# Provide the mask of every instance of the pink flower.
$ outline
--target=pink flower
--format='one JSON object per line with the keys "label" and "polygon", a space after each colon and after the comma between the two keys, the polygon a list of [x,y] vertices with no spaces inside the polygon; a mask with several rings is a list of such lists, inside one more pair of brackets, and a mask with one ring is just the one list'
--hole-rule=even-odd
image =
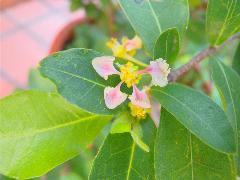
{"label": "pink flower", "polygon": [[151,107],[150,116],[154,123],[156,127],[159,127],[160,117],[161,106],[160,103],[157,102],[153,100],[151,102]]}
{"label": "pink flower", "polygon": [[137,36],[136,36],[132,39],[123,38],[122,41],[124,48],[128,51],[137,50],[135,49],[140,49],[142,47],[142,43],[141,39]]}
{"label": "pink flower", "polygon": [[170,74],[170,69],[168,63],[167,65],[166,61],[160,58],[154,61],[150,61],[150,65],[146,68],[142,70],[139,71],[140,74],[148,73],[152,76],[152,80],[151,84],[157,86],[163,87],[167,85],[168,83],[168,79],[167,79],[169,72]]}
{"label": "pink flower", "polygon": [[111,87],[106,87],[104,90],[104,98],[106,106],[110,109],[114,109],[115,108],[125,101],[127,98],[127,94],[121,92],[120,89],[122,82],[118,84],[115,88]]}
{"label": "pink flower", "polygon": [[121,73],[120,72],[116,70],[113,64],[113,63],[115,59],[115,57],[111,56],[103,56],[101,57],[97,57],[92,60],[92,64],[97,73],[106,80],[107,80],[109,75],[117,74]]}
{"label": "pink flower", "polygon": [[144,108],[150,108],[151,106],[150,101],[147,94],[144,90],[140,91],[136,86],[137,85],[133,85],[133,92],[131,96],[129,98],[134,105]]}
{"label": "pink flower", "polygon": [[167,85],[168,81],[167,77],[170,71],[169,66],[164,59],[158,59],[155,61],[151,61],[149,66],[142,70],[136,70],[134,66],[128,63],[124,65],[120,68],[120,72],[116,70],[113,64],[116,57],[108,56],[104,56],[100,57],[93,58],[92,64],[97,73],[107,81],[109,75],[118,74],[120,77],[121,81],[115,88],[111,87],[106,87],[104,90],[104,98],[106,106],[110,109],[114,109],[126,100],[128,95],[121,92],[120,88],[122,83],[126,83],[126,84],[130,83],[129,87],[133,86],[133,93],[128,97],[133,105],[145,109],[151,109],[151,115],[157,127],[159,123],[160,109],[160,105],[152,104],[149,99],[149,95],[147,94],[145,90],[139,90],[136,85],[139,81],[140,75],[148,73],[152,76],[152,80],[151,85],[157,85],[162,87]]}

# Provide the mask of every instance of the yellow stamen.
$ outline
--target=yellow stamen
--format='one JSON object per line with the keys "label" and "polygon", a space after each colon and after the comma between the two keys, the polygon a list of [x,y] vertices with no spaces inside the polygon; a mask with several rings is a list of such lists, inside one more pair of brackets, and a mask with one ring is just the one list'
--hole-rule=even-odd
{"label": "yellow stamen", "polygon": [[132,41],[127,38],[128,37],[123,37],[121,43],[115,38],[112,38],[106,43],[107,47],[111,49],[113,53],[114,56],[117,57],[124,59],[122,60],[127,60],[132,62],[140,66],[144,67],[148,66],[146,64],[141,62],[133,57],[136,53],[136,49],[140,49],[141,48],[141,44],[138,44],[142,41],[136,35],[133,40],[136,41],[137,45],[137,47],[131,50],[127,50],[125,46],[128,41]]}
{"label": "yellow stamen", "polygon": [[128,105],[131,111],[131,115],[137,119],[139,120],[147,118],[146,117],[146,113],[147,113],[145,109],[138,106],[133,105],[130,101],[130,103]]}
{"label": "yellow stamen", "polygon": [[135,66],[130,62],[128,62],[128,63],[120,67],[121,74],[120,75],[120,79],[124,82],[125,82],[128,88],[129,88],[134,84],[138,84],[139,80],[140,80],[140,76],[137,72],[137,67]]}
{"label": "yellow stamen", "polygon": [[118,42],[116,38],[111,38],[106,44],[108,48],[110,48],[112,50],[113,54],[115,57],[124,58],[127,52],[123,45],[122,45]]}
{"label": "yellow stamen", "polygon": [[115,44],[117,43],[117,39],[115,38],[111,38],[106,44],[108,48],[112,49]]}
{"label": "yellow stamen", "polygon": [[126,52],[125,48],[121,45],[117,45],[112,48],[113,54],[115,57],[124,58],[126,54]]}

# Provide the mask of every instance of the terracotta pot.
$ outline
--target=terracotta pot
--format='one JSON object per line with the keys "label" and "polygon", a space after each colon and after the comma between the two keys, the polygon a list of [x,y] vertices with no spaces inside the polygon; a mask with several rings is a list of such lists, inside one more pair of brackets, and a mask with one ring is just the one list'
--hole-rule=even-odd
{"label": "terracotta pot", "polygon": [[0,0],[0,10],[5,9],[9,7],[13,6],[19,3],[22,3],[24,1],[20,0]]}
{"label": "terracotta pot", "polygon": [[80,24],[88,22],[87,21],[85,16],[79,16],[79,17],[72,19],[69,23],[64,26],[60,30],[56,35],[50,47],[49,54],[51,54],[55,52],[63,50],[66,43],[70,41],[73,37],[74,33],[74,28]]}

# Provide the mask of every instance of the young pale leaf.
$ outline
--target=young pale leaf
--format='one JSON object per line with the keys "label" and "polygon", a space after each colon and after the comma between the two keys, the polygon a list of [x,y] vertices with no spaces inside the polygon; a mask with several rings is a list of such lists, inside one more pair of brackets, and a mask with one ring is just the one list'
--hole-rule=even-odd
{"label": "young pale leaf", "polygon": [[234,57],[232,65],[233,69],[240,75],[240,43],[239,43]]}
{"label": "young pale leaf", "polygon": [[132,130],[130,132],[134,142],[143,150],[147,152],[151,151],[150,150],[148,145],[146,144],[145,143],[142,139],[143,138],[143,134],[141,126],[139,123],[135,123],[137,124],[133,124]]}
{"label": "young pale leaf", "polygon": [[163,88],[154,88],[152,91],[153,95],[161,104],[168,111],[172,114],[191,132],[195,135],[201,140],[205,143],[217,150],[223,152],[230,153],[234,153],[236,150],[234,134],[231,124],[222,109],[207,96],[198,91],[179,84],[171,84]]}
{"label": "young pale leaf", "polygon": [[92,65],[92,59],[96,57],[103,56],[97,52],[92,50],[82,49],[71,49],[56,53],[45,58],[40,64],[40,72],[45,76],[52,80],[56,85],[60,94],[64,97],[70,102],[77,105],[81,108],[86,110],[90,112],[101,114],[111,114],[114,112],[107,109],[104,100],[104,88],[109,85],[114,87],[117,83],[114,76],[110,78],[106,81],[96,73]]}
{"label": "young pale leaf", "polygon": [[125,112],[121,113],[118,117],[117,116],[113,123],[111,128],[111,132],[112,134],[116,133],[120,133],[129,132],[131,131],[131,123],[132,123],[134,119],[133,118],[129,113],[130,112]]}
{"label": "young pale leaf", "polygon": [[240,144],[240,77],[234,70],[220,62],[216,60],[212,59],[211,58],[210,62],[212,77],[219,91],[223,96],[223,101],[225,106],[224,108],[231,123],[235,131],[237,148],[238,164],[238,174],[240,174]]}
{"label": "young pale leaf", "polygon": [[234,162],[231,156],[223,153],[218,152],[212,149],[200,141],[193,135],[183,126],[176,120],[177,119],[165,110],[162,110],[161,115],[160,128],[159,128],[156,136],[155,151],[155,166],[156,178],[161,180],[178,179],[209,179],[234,180],[236,177],[236,173],[233,166]]}
{"label": "young pale leaf", "polygon": [[187,27],[189,16],[189,9],[187,0],[163,0],[159,1],[155,0],[146,0],[138,1],[130,0],[132,1],[126,0],[119,0],[120,5],[125,13],[135,31],[142,39],[147,50],[152,53],[153,47],[154,49],[154,44],[161,33],[166,30],[170,28],[176,27],[180,35],[180,39],[182,39],[182,36],[185,31]]}
{"label": "young pale leaf", "polygon": [[97,115],[88,113],[72,105],[67,102],[57,94],[35,91],[23,91],[7,97],[0,101],[1,116],[0,121],[0,173],[12,177],[19,179],[25,179],[43,175],[44,174],[53,168],[67,160],[72,158],[86,149],[88,144],[92,142],[96,136],[112,117],[110,116]]}
{"label": "young pale leaf", "polygon": [[142,135],[143,137],[141,125],[137,122],[134,123],[134,121],[137,121],[132,117],[129,112],[125,112],[121,114],[120,114],[114,121],[111,128],[111,132],[112,134],[117,133],[121,133],[130,132],[131,135],[135,143],[142,149],[147,152],[149,152],[149,148],[142,140]]}
{"label": "young pale leaf", "polygon": [[156,130],[154,125],[150,119],[148,119],[142,123],[143,129],[143,137],[144,141],[148,144],[150,148],[150,152],[146,152],[141,149],[136,145],[132,139],[131,135],[128,133],[113,134],[109,134],[94,161],[90,175],[89,180],[102,179],[114,179],[129,180],[134,179],[132,180],[139,179],[155,179],[154,173],[153,160],[153,148],[155,136],[155,132]]}
{"label": "young pale leaf", "polygon": [[232,35],[240,30],[240,20],[239,16],[240,12],[240,1],[238,0],[209,0],[208,3],[207,13],[206,22],[206,26],[208,38],[211,44],[214,45],[218,45],[225,41],[227,39]]}
{"label": "young pale leaf", "polygon": [[178,54],[179,50],[179,36],[178,32],[176,28],[171,28],[173,29],[169,29],[161,34],[157,40],[154,47],[154,59],[162,58],[166,60],[169,64],[173,64]]}

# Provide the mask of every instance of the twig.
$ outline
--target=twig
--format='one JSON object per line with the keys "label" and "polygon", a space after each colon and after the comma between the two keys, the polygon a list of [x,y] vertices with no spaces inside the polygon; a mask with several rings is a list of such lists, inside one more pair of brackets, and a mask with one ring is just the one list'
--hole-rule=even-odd
{"label": "twig", "polygon": [[170,82],[174,82],[175,81],[180,77],[189,71],[192,67],[196,65],[207,57],[215,53],[220,49],[224,47],[226,45],[237,39],[240,39],[240,32],[238,32],[227,40],[221,45],[219,46],[209,47],[205,49],[192,58],[190,61],[179,68],[175,70],[171,71],[171,72],[168,77],[168,79]]}

